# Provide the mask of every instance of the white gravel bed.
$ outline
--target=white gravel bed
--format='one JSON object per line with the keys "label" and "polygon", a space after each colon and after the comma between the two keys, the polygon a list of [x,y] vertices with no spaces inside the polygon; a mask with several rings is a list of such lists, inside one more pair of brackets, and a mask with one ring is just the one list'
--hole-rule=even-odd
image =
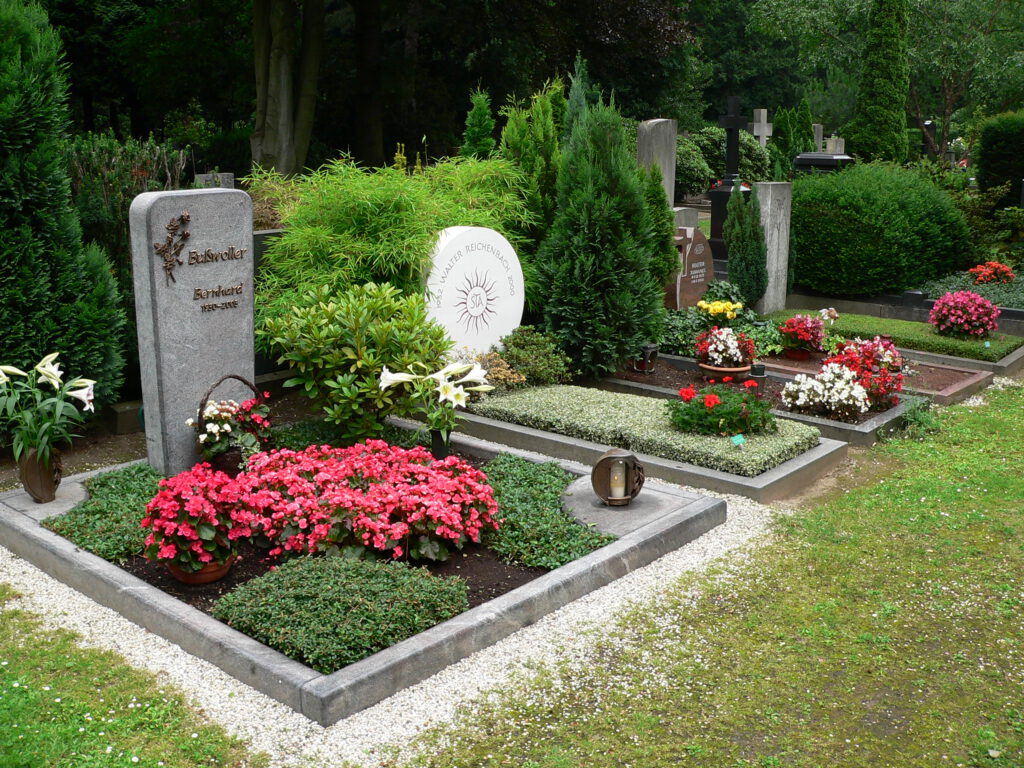
{"label": "white gravel bed", "polygon": [[72,629],[82,636],[84,644],[117,651],[134,666],[154,672],[162,683],[170,683],[185,691],[209,718],[250,743],[252,751],[269,753],[272,766],[318,765],[327,768],[351,763],[371,768],[408,746],[417,732],[451,719],[458,708],[486,691],[500,688],[517,675],[527,674],[537,664],[559,660],[566,648],[579,655],[581,646],[614,622],[616,614],[635,602],[654,598],[683,573],[702,569],[724,555],[765,540],[774,510],[745,498],[684,487],[688,491],[725,499],[728,504],[727,522],[680,549],[560,609],[528,627],[372,707],[325,728],[229,676],[216,667],[189,654],[173,644],[141,628],[55,580],[0,546],[0,581],[13,585],[22,595],[14,604],[41,616],[48,626]]}

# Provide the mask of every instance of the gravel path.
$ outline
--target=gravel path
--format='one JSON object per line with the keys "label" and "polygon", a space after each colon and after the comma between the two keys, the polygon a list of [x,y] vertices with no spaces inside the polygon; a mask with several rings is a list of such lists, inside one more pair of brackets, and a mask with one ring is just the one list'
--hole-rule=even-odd
{"label": "gravel path", "polygon": [[352,763],[370,768],[393,756],[422,729],[450,720],[457,708],[489,689],[499,688],[515,675],[528,672],[536,664],[558,660],[566,647],[578,655],[580,647],[614,621],[615,615],[634,602],[656,598],[666,585],[686,572],[702,569],[719,557],[766,539],[773,510],[745,498],[685,489],[728,500],[728,522],[682,548],[569,605],[401,693],[326,729],[187,653],[171,643],[144,630],[38,570],[0,547],[0,581],[13,585],[21,595],[13,604],[42,616],[48,626],[68,628],[81,634],[84,644],[115,650],[133,665],[154,672],[161,682],[171,683],[185,691],[210,718],[249,742],[253,751],[269,753],[272,766],[317,765],[326,768]]}

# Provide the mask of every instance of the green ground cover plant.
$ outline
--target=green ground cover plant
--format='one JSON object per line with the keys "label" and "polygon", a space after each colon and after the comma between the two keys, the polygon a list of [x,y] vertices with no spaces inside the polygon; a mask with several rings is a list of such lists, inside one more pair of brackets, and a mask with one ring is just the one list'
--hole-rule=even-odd
{"label": "green ground cover plant", "polygon": [[404,563],[329,557],[304,557],[289,561],[276,570],[247,582],[217,601],[212,615],[238,630],[326,675],[420,632],[468,609],[466,582],[456,577],[440,578]]}
{"label": "green ground cover plant", "polygon": [[43,520],[42,525],[71,541],[81,548],[111,562],[122,563],[142,552],[146,532],[139,525],[144,516],[146,503],[157,493],[160,475],[147,464],[135,464],[130,466],[97,475],[87,480],[85,485],[90,497],[64,514]]}
{"label": "green ground cover plant", "polygon": [[552,386],[515,392],[487,399],[470,409],[479,415],[605,444],[629,448],[636,451],[748,477],[756,476],[816,446],[819,440],[819,430],[796,422],[778,420],[776,433],[749,436],[741,452],[727,437],[703,436],[679,432],[672,427],[665,412],[664,400],[573,386]]}
{"label": "green ground cover plant", "polygon": [[553,463],[537,464],[509,454],[500,454],[483,467],[499,505],[500,527],[497,531],[486,529],[483,537],[487,546],[508,560],[530,566],[554,569],[573,561],[613,541],[614,537],[581,525],[562,510],[562,495],[574,477]]}
{"label": "green ground cover plant", "polygon": [[937,299],[946,293],[966,290],[976,293],[1001,307],[1024,308],[1024,278],[1016,279],[1012,282],[1004,283],[993,282],[987,283],[975,283],[975,276],[966,272],[958,272],[923,284],[921,288],[930,298]]}
{"label": "green ground cover plant", "polygon": [[153,677],[129,666],[115,653],[78,646],[77,636],[71,632],[46,630],[35,615],[6,605],[15,594],[10,587],[0,584],[0,724],[0,767],[45,766],[53,768],[98,768],[133,764],[171,768],[198,768],[202,766],[267,766],[266,755],[248,756],[243,745],[188,706],[182,694],[157,683]]}
{"label": "green ground cover plant", "polygon": [[[996,332],[986,339],[978,340],[961,339],[937,335],[930,324],[849,313],[842,313],[830,328],[831,332],[851,339],[855,337],[867,339],[884,334],[891,336],[894,343],[900,347],[922,351],[993,362],[998,361],[1024,344],[1024,338]],[[774,322],[781,323],[792,313],[787,310],[772,313],[771,317]]]}
{"label": "green ground cover plant", "polygon": [[1024,412],[1021,389],[988,389],[983,406],[940,409],[941,431],[921,440],[896,440],[874,447],[852,479],[809,510],[778,518],[776,534],[764,547],[704,574],[667,585],[663,597],[625,612],[614,627],[603,625],[591,644],[575,644],[561,663],[542,667],[527,680],[466,708],[461,718],[420,740],[416,768],[535,766],[539,768],[660,768],[667,765],[718,768],[781,766],[812,768],[819,766],[929,768],[939,765],[1011,768],[1024,764],[1024,712],[1019,691],[1024,662],[1020,649],[1024,623],[1024,531],[1020,517],[1024,444],[1016,439]]}

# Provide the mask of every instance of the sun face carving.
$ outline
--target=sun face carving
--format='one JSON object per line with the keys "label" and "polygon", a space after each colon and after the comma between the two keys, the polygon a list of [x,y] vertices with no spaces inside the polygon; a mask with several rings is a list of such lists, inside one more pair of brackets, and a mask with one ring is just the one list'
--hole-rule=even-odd
{"label": "sun face carving", "polygon": [[471,275],[467,274],[456,291],[457,297],[455,307],[458,312],[458,321],[467,332],[479,333],[489,326],[491,317],[497,314],[494,305],[497,299],[497,293],[495,289],[495,281],[490,280],[487,272],[482,273],[475,271]]}

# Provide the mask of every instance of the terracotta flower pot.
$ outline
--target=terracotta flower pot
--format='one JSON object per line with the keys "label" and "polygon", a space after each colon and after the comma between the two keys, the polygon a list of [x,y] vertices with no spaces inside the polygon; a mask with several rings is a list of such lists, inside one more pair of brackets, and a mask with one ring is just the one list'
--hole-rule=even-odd
{"label": "terracotta flower pot", "polygon": [[793,347],[786,347],[784,350],[784,356],[790,359],[797,360],[808,360],[811,354],[809,350],[803,348]]}
{"label": "terracotta flower pot", "polygon": [[698,362],[698,366],[702,369],[703,373],[705,379],[714,379],[719,382],[723,377],[732,377],[733,381],[741,382],[748,378],[751,368],[750,364],[738,367],[720,367],[714,366],[704,363]]}
{"label": "terracotta flower pot", "polygon": [[53,501],[62,477],[62,465],[60,453],[56,450],[51,450],[49,465],[40,462],[35,449],[31,449],[23,454],[19,462],[19,478],[24,488],[36,503],[47,503]]}
{"label": "terracotta flower pot", "polygon": [[172,576],[183,583],[191,585],[200,585],[209,583],[219,580],[227,575],[237,556],[231,555],[222,565],[215,562],[206,564],[197,571],[188,571],[184,570],[172,562],[166,563],[166,567]]}

